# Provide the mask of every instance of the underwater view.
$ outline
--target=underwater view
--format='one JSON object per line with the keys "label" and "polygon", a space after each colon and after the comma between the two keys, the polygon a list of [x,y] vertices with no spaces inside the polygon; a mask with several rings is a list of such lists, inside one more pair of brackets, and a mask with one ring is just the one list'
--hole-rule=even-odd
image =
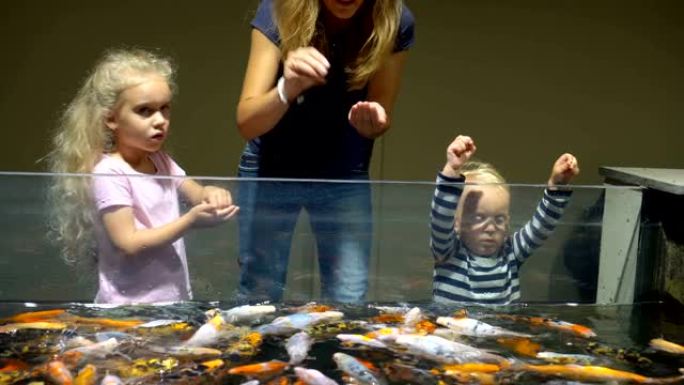
{"label": "underwater view", "polygon": [[502,307],[440,307],[433,304],[393,303],[337,306],[313,303],[242,305],[211,302],[191,302],[162,305],[103,307],[81,304],[4,303],[0,331],[0,384],[293,384],[475,384],[684,383],[684,347],[675,343],[684,341],[683,309],[660,303],[600,306],[592,305],[518,305]]}

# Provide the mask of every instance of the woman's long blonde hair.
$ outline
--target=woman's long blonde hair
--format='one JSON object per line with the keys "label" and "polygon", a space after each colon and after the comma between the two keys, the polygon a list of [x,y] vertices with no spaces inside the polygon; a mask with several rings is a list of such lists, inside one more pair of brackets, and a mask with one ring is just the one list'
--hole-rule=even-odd
{"label": "woman's long blonde hair", "polygon": [[[402,0],[366,0],[362,7],[371,6],[370,21],[371,25],[358,53],[352,63],[348,64],[346,71],[348,75],[348,87],[352,90],[361,89],[365,86],[372,75],[376,73],[393,50],[399,27],[402,9]],[[316,49],[321,49],[326,40],[325,32],[320,19],[321,0],[274,0],[274,16],[280,37],[282,57],[286,58],[289,52],[299,48],[313,45]]]}
{"label": "woman's long blonde hair", "polygon": [[[119,49],[106,52],[96,65],[61,116],[53,138],[52,150],[47,157],[50,171],[54,173],[81,174],[91,173],[95,165],[103,153],[110,152],[116,147],[110,130],[105,126],[105,118],[115,110],[121,93],[126,89],[144,82],[149,75],[159,75],[166,79],[170,87],[174,89],[174,69],[169,59],[141,49]],[[51,236],[61,247],[62,256],[67,263],[73,264],[94,255],[95,245],[93,230],[94,219],[92,207],[91,180],[88,176],[56,175],[48,195]]]}

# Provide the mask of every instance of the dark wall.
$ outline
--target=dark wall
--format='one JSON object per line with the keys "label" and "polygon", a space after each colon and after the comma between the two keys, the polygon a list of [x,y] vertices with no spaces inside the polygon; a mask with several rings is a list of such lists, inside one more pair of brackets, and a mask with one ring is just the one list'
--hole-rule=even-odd
{"label": "dark wall", "polygon": [[[571,1],[407,0],[417,19],[417,40],[408,62],[392,130],[377,144],[373,166],[374,179],[429,180],[443,161],[445,146],[456,133],[466,133],[476,138],[480,157],[495,163],[511,182],[545,183],[550,165],[559,153],[569,150],[579,156],[583,172],[579,183],[599,183],[598,165],[684,168],[684,158],[681,154],[684,106],[684,2],[673,0],[575,0]],[[0,15],[0,42],[2,46],[0,104],[4,136],[0,144],[0,171],[43,171],[46,165],[35,162],[48,151],[49,135],[56,119],[99,54],[107,47],[125,45],[159,48],[176,59],[179,65],[179,95],[175,101],[170,148],[189,174],[233,176],[243,143],[235,128],[235,110],[249,47],[249,25],[257,0],[202,0],[172,4],[124,0],[115,2],[25,0],[5,4]]]}

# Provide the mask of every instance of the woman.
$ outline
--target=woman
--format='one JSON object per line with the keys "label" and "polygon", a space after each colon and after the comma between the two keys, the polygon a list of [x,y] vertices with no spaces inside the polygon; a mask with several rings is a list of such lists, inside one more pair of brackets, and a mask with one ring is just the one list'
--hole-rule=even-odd
{"label": "woman", "polygon": [[[374,139],[385,133],[390,126],[392,109],[399,89],[400,79],[408,49],[413,43],[413,16],[400,0],[262,0],[252,24],[251,50],[237,113],[238,130],[248,142],[240,161],[239,176],[244,177],[368,180],[368,171]],[[242,182],[240,189],[241,206],[240,235],[241,294],[251,298],[281,299],[285,283],[292,233],[301,208],[307,209],[316,238],[324,300],[356,303],[364,298],[367,288],[367,274],[372,234],[370,191],[368,183],[322,183]]]}

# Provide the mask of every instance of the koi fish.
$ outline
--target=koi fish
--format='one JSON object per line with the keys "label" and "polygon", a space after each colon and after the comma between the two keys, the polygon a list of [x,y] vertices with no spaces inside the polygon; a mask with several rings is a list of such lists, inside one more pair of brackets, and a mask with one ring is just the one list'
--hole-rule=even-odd
{"label": "koi fish", "polygon": [[342,312],[334,311],[326,311],[324,312],[302,313],[297,313],[285,316],[278,317],[270,323],[257,328],[258,332],[264,335],[281,335],[293,333],[297,331],[318,323],[342,319],[344,315]]}
{"label": "koi fish", "polygon": [[60,316],[67,311],[63,309],[52,309],[50,310],[37,311],[20,313],[6,319],[2,320],[10,323],[24,323],[44,321],[53,319]]}
{"label": "koi fish", "polygon": [[101,326],[111,328],[118,328],[122,329],[131,328],[138,326],[144,323],[143,321],[139,320],[117,320],[105,318],[97,318],[77,316],[73,315],[69,315],[68,317],[62,317],[62,319],[68,322],[72,322],[78,324]]}
{"label": "koi fish", "polygon": [[579,354],[566,354],[550,352],[539,352],[536,356],[537,358],[542,359],[548,362],[556,364],[575,364],[579,363],[586,364],[590,364],[596,361],[596,358],[591,356]]}
{"label": "koi fish", "polygon": [[225,322],[233,324],[241,323],[250,324],[258,321],[265,316],[274,313],[276,310],[275,306],[269,305],[244,305],[242,306],[235,307],[226,311],[221,311],[221,314]]}
{"label": "koi fish", "polygon": [[227,373],[235,375],[252,376],[266,376],[275,374],[281,372],[287,368],[288,364],[285,362],[277,360],[267,361],[267,362],[252,364],[245,365],[231,368]]}
{"label": "koi fish", "polygon": [[[571,364],[569,365],[522,365],[520,369],[544,375],[574,380],[592,382],[603,382],[610,381],[634,383],[655,384],[670,384],[684,381],[684,375],[661,378],[654,378],[648,377],[631,372],[627,372],[599,366],[583,366]],[[680,372],[684,372],[681,368]]]}
{"label": "koi fish", "polygon": [[349,355],[338,352],[333,354],[333,359],[336,363],[339,369],[364,385],[385,385],[385,381],[380,377],[377,376],[357,359]]}
{"label": "koi fish", "polygon": [[197,359],[202,358],[216,357],[222,355],[222,352],[219,350],[211,348],[191,346],[181,345],[182,346],[166,347],[150,347],[150,350],[156,353],[164,354],[173,356],[178,357],[184,357]]}
{"label": "koi fish", "polygon": [[225,365],[224,361],[220,359],[216,359],[212,360],[206,361],[200,363],[200,365],[204,370],[209,371],[213,371]]}
{"label": "koi fish", "polygon": [[427,358],[437,362],[451,364],[471,362],[482,362],[480,361],[501,363],[507,361],[504,357],[481,350],[472,346],[448,340],[438,336],[430,335],[425,336],[419,335],[401,335],[396,339],[396,343],[406,348],[409,352],[419,356]]}
{"label": "koi fish", "polygon": [[379,348],[386,348],[387,346],[382,342],[369,337],[365,335],[357,334],[339,334],[335,337],[344,343],[351,344],[356,344],[370,347]]}
{"label": "koi fish", "polygon": [[436,321],[437,324],[447,327],[461,334],[474,337],[514,336],[517,337],[532,337],[528,334],[520,333],[508,330],[507,329],[491,325],[481,321],[469,318],[438,317]]}
{"label": "koi fish", "polygon": [[187,340],[183,344],[186,346],[190,346],[195,347],[212,345],[218,340],[220,333],[220,328],[225,322],[220,314],[217,314],[204,324]]}
{"label": "koi fish", "polygon": [[497,339],[497,342],[502,345],[511,349],[517,353],[524,356],[531,357],[537,357],[537,355],[541,349],[541,345],[532,341],[528,338],[512,337],[503,337]]}
{"label": "koi fish", "polygon": [[307,385],[337,385],[336,381],[322,373],[315,369],[308,369],[297,367],[294,370],[296,376]]}
{"label": "koi fish", "polygon": [[84,346],[71,349],[65,351],[65,355],[71,355],[69,354],[79,353],[87,357],[91,357],[104,358],[108,355],[113,353],[114,351],[120,344],[118,340],[114,338],[110,338],[110,339],[103,341]]}
{"label": "koi fish", "polygon": [[420,322],[420,321],[424,319],[424,316],[420,308],[416,307],[414,307],[404,314],[404,325],[408,327],[413,327]]}
{"label": "koi fish", "polygon": [[47,363],[46,368],[46,375],[49,380],[56,384],[61,385],[73,385],[73,376],[69,370],[62,361],[54,360]]}
{"label": "koi fish", "polygon": [[38,330],[61,330],[66,329],[67,325],[65,323],[59,322],[36,321],[36,322],[17,323],[7,324],[0,326],[0,334],[14,333],[19,330],[33,329]]}
{"label": "koi fish", "polygon": [[122,385],[123,383],[121,379],[118,376],[110,374],[106,374],[103,378],[100,383],[100,385]]}
{"label": "koi fish", "polygon": [[292,366],[300,363],[306,358],[311,347],[313,343],[313,339],[311,337],[308,333],[302,331],[295,334],[288,339],[286,343],[286,350],[290,358],[289,362]]}
{"label": "koi fish", "polygon": [[532,325],[547,327],[576,335],[581,337],[588,338],[596,337],[596,333],[591,329],[589,327],[560,320],[553,320],[542,317],[531,317],[516,315],[511,315],[501,314],[496,317],[518,321],[526,322]]}
{"label": "koi fish", "polygon": [[74,385],[94,385],[96,378],[96,368],[93,364],[88,364],[79,371],[74,381]]}
{"label": "koi fish", "polygon": [[366,333],[364,336],[368,338],[383,342],[394,342],[399,335],[406,334],[401,328],[393,327],[385,327],[380,329]]}
{"label": "koi fish", "polygon": [[653,339],[649,342],[650,347],[657,350],[679,355],[684,354],[684,346],[671,342],[661,338]]}
{"label": "koi fish", "polygon": [[437,375],[439,373],[432,373],[427,370],[416,368],[416,367],[395,362],[386,364],[383,368],[383,371],[387,378],[392,382],[400,383],[432,385],[437,385],[439,381]]}
{"label": "koi fish", "polygon": [[5,359],[0,359],[0,372],[11,372],[27,370],[29,366],[26,362],[15,359],[7,358],[3,358]]}

